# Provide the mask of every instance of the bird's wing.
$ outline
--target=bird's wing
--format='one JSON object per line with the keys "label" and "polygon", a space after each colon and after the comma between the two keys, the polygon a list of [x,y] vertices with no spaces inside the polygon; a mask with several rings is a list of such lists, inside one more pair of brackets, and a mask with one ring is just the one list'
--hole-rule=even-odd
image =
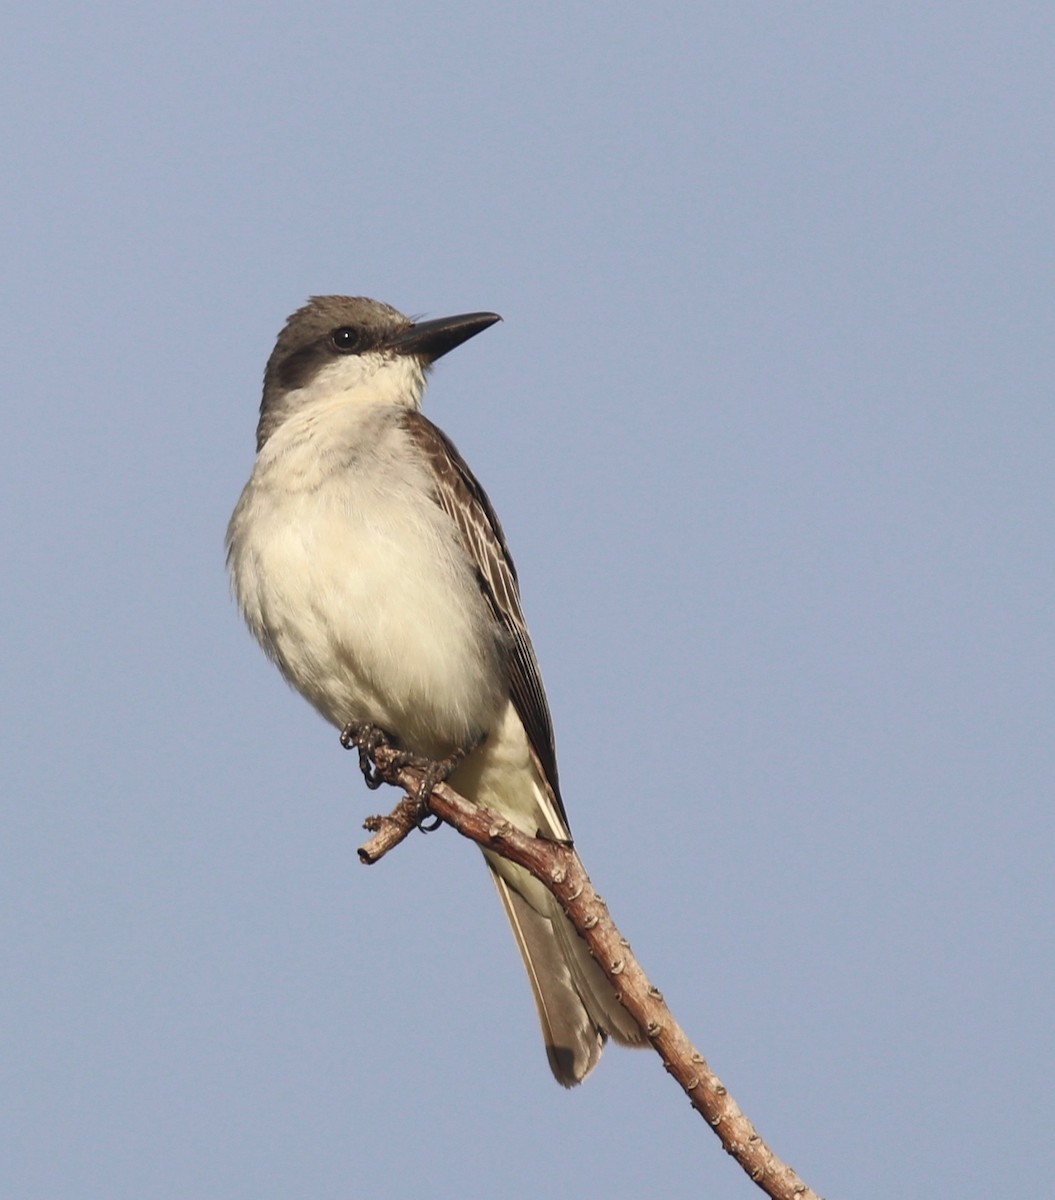
{"label": "bird's wing", "polygon": [[568,820],[560,796],[552,723],[540,672],[521,607],[518,580],[501,525],[487,495],[450,439],[422,414],[410,410],[402,416],[406,430],[429,465],[434,479],[434,499],[454,522],[477,573],[478,580],[496,618],[508,635],[511,697],[538,763],[551,789],[565,826]]}

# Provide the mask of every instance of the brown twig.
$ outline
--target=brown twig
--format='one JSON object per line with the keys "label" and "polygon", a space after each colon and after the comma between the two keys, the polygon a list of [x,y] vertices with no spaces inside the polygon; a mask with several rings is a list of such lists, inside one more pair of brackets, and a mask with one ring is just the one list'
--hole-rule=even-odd
{"label": "brown twig", "polygon": [[368,817],[364,822],[364,828],[375,835],[366,844],[359,848],[358,856],[365,865],[372,865],[406,838],[418,824],[420,813],[418,803],[408,793],[390,814]]}
{"label": "brown twig", "polygon": [[[752,1180],[773,1200],[821,1200],[790,1167],[783,1163],[769,1148],[676,1021],[658,989],[651,984],[589,880],[581,860],[573,847],[522,834],[497,812],[471,803],[443,783],[433,787],[428,809],[467,838],[526,868],[552,892],[568,915],[616,991],[620,1002],[637,1022],[695,1108],[713,1129],[727,1152],[734,1157]],[[374,751],[379,776],[409,793],[387,817],[371,817],[365,826],[376,834],[358,853],[363,863],[374,863],[407,836],[423,815],[415,798],[422,783],[422,770],[397,764],[395,751],[383,746]]]}

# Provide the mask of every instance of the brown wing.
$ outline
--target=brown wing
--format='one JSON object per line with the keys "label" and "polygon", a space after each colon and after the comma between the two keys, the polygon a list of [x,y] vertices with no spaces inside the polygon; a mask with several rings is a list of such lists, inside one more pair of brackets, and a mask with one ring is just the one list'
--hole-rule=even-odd
{"label": "brown wing", "polygon": [[481,587],[497,620],[507,632],[510,648],[509,664],[511,697],[566,825],[568,821],[560,795],[552,723],[537,661],[520,604],[518,580],[501,525],[487,495],[450,439],[419,412],[407,412],[403,417],[404,426],[431,467],[435,482],[435,500],[455,523],[476,570]]}

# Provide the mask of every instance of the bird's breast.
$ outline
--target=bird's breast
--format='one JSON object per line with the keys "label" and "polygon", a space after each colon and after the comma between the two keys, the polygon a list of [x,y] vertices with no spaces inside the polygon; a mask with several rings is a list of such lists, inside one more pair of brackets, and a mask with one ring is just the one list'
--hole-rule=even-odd
{"label": "bird's breast", "polygon": [[229,533],[229,561],[235,593],[250,628],[289,681],[334,725],[368,719],[399,737],[408,748],[431,755],[489,732],[508,696],[502,638],[453,523],[431,497],[424,467],[381,445],[379,453],[361,451],[320,471],[317,454],[311,471],[292,454],[273,462],[259,462],[233,516]]}

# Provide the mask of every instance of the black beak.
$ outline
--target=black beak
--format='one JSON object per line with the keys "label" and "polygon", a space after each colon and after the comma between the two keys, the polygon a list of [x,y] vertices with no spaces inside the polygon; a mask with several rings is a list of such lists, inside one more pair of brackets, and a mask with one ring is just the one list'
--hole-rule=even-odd
{"label": "black beak", "polygon": [[428,364],[434,362],[470,338],[502,319],[498,314],[483,312],[465,314],[417,323],[384,342],[383,346],[400,355],[413,355],[422,359]]}

